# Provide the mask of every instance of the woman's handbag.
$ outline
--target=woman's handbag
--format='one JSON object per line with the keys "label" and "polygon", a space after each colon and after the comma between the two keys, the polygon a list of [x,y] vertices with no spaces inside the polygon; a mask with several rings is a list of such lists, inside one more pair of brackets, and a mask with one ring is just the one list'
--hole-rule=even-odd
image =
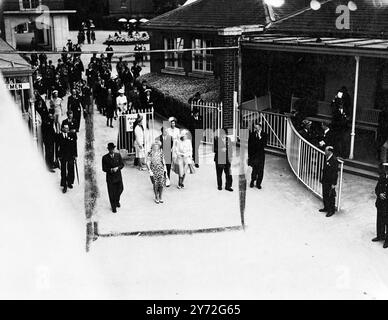
{"label": "woman's handbag", "polygon": [[165,183],[166,187],[169,187],[171,184],[170,180],[167,175],[165,178]]}
{"label": "woman's handbag", "polygon": [[188,169],[190,174],[195,174],[195,168],[193,164],[191,163],[188,164]]}
{"label": "woman's handbag", "polygon": [[177,161],[174,161],[172,165],[172,168],[174,172],[175,173],[179,175],[179,163],[178,165]]}

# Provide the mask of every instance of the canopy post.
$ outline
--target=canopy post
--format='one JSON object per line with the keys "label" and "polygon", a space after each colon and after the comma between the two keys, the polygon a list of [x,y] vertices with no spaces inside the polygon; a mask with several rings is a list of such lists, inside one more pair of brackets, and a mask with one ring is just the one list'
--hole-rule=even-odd
{"label": "canopy post", "polygon": [[358,93],[359,81],[360,60],[360,55],[355,57],[356,61],[356,70],[355,77],[354,98],[353,110],[352,119],[351,140],[350,147],[350,151],[349,158],[350,160],[354,159],[354,150],[356,131],[355,132],[356,126],[357,106]]}

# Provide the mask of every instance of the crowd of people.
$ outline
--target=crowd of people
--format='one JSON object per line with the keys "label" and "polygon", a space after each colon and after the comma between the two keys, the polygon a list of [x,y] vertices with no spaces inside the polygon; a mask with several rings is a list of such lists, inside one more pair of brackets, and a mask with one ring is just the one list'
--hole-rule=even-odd
{"label": "crowd of people", "polygon": [[93,54],[86,68],[83,63],[81,57],[81,44],[75,44],[69,39],[55,66],[45,53],[32,53],[29,60],[33,69],[34,89],[34,103],[38,120],[41,124],[42,146],[47,167],[50,172],[54,172],[59,167],[61,171],[61,184],[64,192],[73,187],[74,181],[74,168],[76,164],[77,150],[77,134],[79,133],[82,117],[87,118],[90,114],[94,105],[107,119],[107,126],[113,127],[113,120],[121,113],[134,113],[141,109],[151,108],[153,104],[151,93],[146,81],[139,83],[138,79],[142,69],[135,60],[131,68],[121,57],[116,66],[117,75],[112,74],[112,59],[113,53],[108,51],[97,56]]}
{"label": "crowd of people", "polygon": [[347,156],[346,138],[346,134],[349,128],[349,124],[351,120],[350,101],[350,96],[346,88],[342,87],[338,92],[331,104],[332,118],[325,122],[317,122],[306,119],[306,115],[302,112],[304,100],[300,101],[301,105],[294,105],[294,124],[301,136],[315,146],[325,152],[326,146],[332,146],[336,155],[343,158]]}

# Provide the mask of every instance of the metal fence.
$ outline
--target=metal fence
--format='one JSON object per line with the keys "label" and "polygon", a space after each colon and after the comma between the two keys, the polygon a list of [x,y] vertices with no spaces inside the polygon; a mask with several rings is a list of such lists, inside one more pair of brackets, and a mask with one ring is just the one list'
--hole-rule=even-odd
{"label": "metal fence", "polygon": [[151,145],[155,138],[154,108],[149,109],[132,110],[129,114],[124,114],[119,116],[119,130],[117,146],[118,146],[118,150],[127,150],[129,155],[135,154],[134,139],[134,131],[126,125],[129,123],[128,118],[132,119],[140,113],[143,117],[143,124],[145,132],[145,150],[149,150]]}
{"label": "metal fence", "polygon": [[238,114],[235,118],[240,119],[240,124],[237,128],[237,138],[240,138],[241,129],[248,129],[250,130],[254,122],[258,122],[262,123],[263,129],[268,135],[268,146],[276,149],[286,150],[287,130],[287,116],[282,114],[265,111],[238,110]]}
{"label": "metal fence", "polygon": [[214,135],[217,131],[223,127],[223,108],[222,103],[215,103],[200,101],[196,101],[191,104],[191,108],[192,112],[195,109],[199,110],[200,117],[202,118],[202,128],[204,131],[203,138],[201,142],[207,144],[213,144]]}
{"label": "metal fence", "polygon": [[[287,119],[287,157],[291,168],[299,180],[309,189],[320,198],[322,198],[322,186],[320,182],[320,179],[322,175],[325,161],[325,156],[324,152],[302,138],[293,125],[291,119]],[[336,204],[337,210],[340,210],[341,202],[343,179],[343,175],[344,161],[338,160],[340,168],[339,169],[339,180],[337,184],[337,195]]]}

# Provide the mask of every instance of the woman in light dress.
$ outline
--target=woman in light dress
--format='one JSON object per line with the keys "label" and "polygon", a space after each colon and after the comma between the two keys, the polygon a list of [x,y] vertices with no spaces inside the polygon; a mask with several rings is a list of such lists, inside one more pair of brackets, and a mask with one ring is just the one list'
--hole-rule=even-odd
{"label": "woman in light dress", "polygon": [[145,137],[143,123],[142,125],[143,120],[143,116],[139,114],[134,124],[134,133],[135,139],[134,144],[136,153],[136,157],[138,160],[139,170],[144,171],[146,170],[145,163]]}
{"label": "woman in light dress", "polygon": [[188,137],[189,133],[187,130],[182,130],[179,139],[175,143],[173,152],[174,156],[174,161],[177,165],[178,169],[179,180],[178,185],[178,189],[184,188],[184,182],[186,174],[189,164],[192,164],[192,144]]}
{"label": "woman in light dress", "polygon": [[174,143],[179,139],[180,135],[180,130],[176,126],[177,119],[175,117],[171,117],[169,118],[170,126],[171,127],[167,128],[167,134],[172,137]]}

